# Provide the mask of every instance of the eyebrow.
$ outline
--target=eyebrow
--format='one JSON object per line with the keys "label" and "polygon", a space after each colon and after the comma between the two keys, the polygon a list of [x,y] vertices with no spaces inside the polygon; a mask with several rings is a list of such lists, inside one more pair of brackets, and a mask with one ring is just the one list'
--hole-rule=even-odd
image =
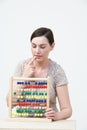
{"label": "eyebrow", "polygon": [[[45,43],[41,43],[43,44],[39,44],[42,45],[48,45]],[[33,43],[31,43],[35,45],[37,44]]]}

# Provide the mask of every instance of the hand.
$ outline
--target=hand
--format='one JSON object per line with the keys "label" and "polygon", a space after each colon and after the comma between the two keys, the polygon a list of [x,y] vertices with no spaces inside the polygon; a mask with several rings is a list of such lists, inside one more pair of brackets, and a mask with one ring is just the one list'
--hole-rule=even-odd
{"label": "hand", "polygon": [[[17,98],[18,100],[18,96],[22,95],[21,94],[20,88],[19,91],[17,87],[16,87],[14,88],[13,88],[11,97],[12,99],[11,98],[12,108],[18,105]],[[21,86],[20,85],[20,87],[21,87]]]}
{"label": "hand", "polygon": [[24,98],[22,94],[22,93],[24,90],[25,86],[23,85],[19,85],[14,87],[13,87],[11,96],[12,100],[11,98],[12,107],[13,107],[17,106],[19,101],[17,100],[20,100],[20,96],[21,96],[21,100],[25,99]]}
{"label": "hand", "polygon": [[24,70],[23,77],[33,77],[35,72],[35,68],[34,63],[35,57],[34,57],[31,59],[32,60],[27,63],[27,61],[24,66]]}
{"label": "hand", "polygon": [[57,120],[58,116],[57,112],[51,108],[47,108],[46,113],[45,114],[46,118],[54,120]]}

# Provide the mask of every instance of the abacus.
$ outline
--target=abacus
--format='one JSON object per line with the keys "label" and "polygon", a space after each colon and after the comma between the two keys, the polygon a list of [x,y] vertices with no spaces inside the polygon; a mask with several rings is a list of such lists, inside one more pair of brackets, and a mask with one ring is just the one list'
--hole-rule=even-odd
{"label": "abacus", "polygon": [[45,116],[46,108],[50,107],[49,106],[49,94],[50,82],[49,77],[45,78],[32,78],[16,77],[11,77],[10,87],[9,104],[9,115],[11,119],[25,120],[26,122],[26,120],[35,121],[51,121],[51,120],[46,118]]}

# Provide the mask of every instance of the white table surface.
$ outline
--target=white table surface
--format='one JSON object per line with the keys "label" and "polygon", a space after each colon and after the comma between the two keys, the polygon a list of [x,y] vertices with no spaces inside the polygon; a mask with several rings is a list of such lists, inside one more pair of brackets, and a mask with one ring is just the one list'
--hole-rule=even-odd
{"label": "white table surface", "polygon": [[57,121],[49,122],[45,122],[31,121],[20,121],[16,120],[4,119],[0,119],[0,130],[2,129],[6,130],[4,129],[12,130],[10,129],[14,130],[18,130],[16,129],[21,130],[26,130],[24,129],[29,130],[75,130],[76,126],[76,124],[75,120],[65,120]]}

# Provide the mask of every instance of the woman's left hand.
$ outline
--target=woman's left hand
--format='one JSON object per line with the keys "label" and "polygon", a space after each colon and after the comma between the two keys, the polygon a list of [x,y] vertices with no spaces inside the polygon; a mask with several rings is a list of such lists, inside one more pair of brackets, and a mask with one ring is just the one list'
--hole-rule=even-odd
{"label": "woman's left hand", "polygon": [[54,110],[51,108],[47,108],[46,113],[45,114],[46,118],[54,120],[57,120],[58,118],[58,113]]}

